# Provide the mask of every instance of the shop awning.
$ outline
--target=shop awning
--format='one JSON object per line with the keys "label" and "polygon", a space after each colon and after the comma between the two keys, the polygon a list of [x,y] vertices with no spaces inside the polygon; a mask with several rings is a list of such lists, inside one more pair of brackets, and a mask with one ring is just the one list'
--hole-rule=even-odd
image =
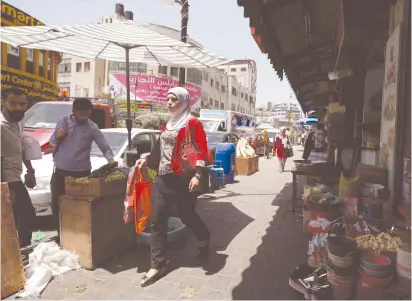
{"label": "shop awning", "polygon": [[244,8],[244,16],[249,19],[255,40],[260,48],[267,54],[276,72],[281,80],[286,75],[304,111],[315,110],[322,108],[328,103],[330,96],[335,94],[336,87],[334,83],[329,81],[328,76],[330,65],[334,62],[336,38],[336,18],[338,10],[338,0],[238,0],[238,5]]}
{"label": "shop awning", "polygon": [[115,23],[61,26],[35,26],[1,27],[0,32],[0,40],[13,46],[56,51],[86,58],[111,60],[125,63],[126,59],[124,48],[129,48],[129,61],[158,65],[182,67],[213,67],[231,61],[222,57],[153,31],[146,27],[140,26],[131,21]]}

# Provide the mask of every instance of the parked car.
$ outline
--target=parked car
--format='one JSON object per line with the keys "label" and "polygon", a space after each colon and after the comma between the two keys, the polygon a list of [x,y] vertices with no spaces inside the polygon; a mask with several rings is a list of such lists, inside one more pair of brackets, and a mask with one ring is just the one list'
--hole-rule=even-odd
{"label": "parked car", "polygon": [[[51,215],[51,203],[50,182],[54,165],[52,154],[47,154],[40,160],[33,160],[32,164],[36,172],[36,176],[37,186],[33,189],[28,189],[32,203],[36,211],[37,216]],[[120,167],[126,168],[127,171],[129,168],[123,159],[128,142],[127,133],[127,129],[123,128],[110,128],[101,130],[113,152],[114,156],[114,160],[118,162]],[[143,154],[150,153],[156,141],[160,134],[160,132],[155,130],[141,129],[134,128],[132,131],[132,149],[137,149],[139,157],[143,155]],[[92,170],[94,170],[108,163],[107,162],[100,150],[94,142],[91,151],[91,160]],[[24,168],[22,176],[23,182],[26,171]]]}
{"label": "parked car", "polygon": [[265,155],[265,143],[263,133],[260,132],[256,133],[246,134],[245,137],[249,144],[250,145],[252,146],[255,151],[256,154],[259,155]]}
{"label": "parked car", "polygon": [[239,136],[233,133],[223,132],[206,132],[208,148],[214,158],[215,156],[217,143],[232,143],[236,146],[240,138]]}

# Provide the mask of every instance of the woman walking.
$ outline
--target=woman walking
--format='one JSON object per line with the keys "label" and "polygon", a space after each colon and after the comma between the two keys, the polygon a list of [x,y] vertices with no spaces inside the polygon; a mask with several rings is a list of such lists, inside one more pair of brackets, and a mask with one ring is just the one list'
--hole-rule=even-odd
{"label": "woman walking", "polygon": [[277,136],[274,145],[273,152],[275,153],[278,158],[280,167],[280,172],[284,172],[284,168],[288,157],[287,151],[290,149],[291,151],[291,145],[288,137],[286,134],[286,128],[281,128],[279,136]]}
{"label": "woman walking", "polygon": [[167,105],[171,117],[162,130],[160,137],[150,155],[145,159],[138,160],[136,164],[139,168],[146,166],[159,172],[153,182],[152,187],[150,227],[151,231],[151,268],[141,280],[142,287],[152,284],[168,273],[166,255],[168,222],[170,207],[175,202],[178,208],[180,218],[184,224],[194,232],[199,242],[196,263],[203,264],[207,262],[209,246],[210,234],[208,229],[195,210],[195,206],[197,195],[196,191],[200,188],[200,183],[206,163],[208,152],[206,136],[201,122],[191,115],[189,93],[185,88],[176,87],[169,90],[167,96]]}

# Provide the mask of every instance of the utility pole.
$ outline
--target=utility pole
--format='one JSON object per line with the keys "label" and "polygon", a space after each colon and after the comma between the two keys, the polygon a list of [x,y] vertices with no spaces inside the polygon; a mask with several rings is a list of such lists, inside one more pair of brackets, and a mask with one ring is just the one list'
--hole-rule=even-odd
{"label": "utility pole", "polygon": [[[175,2],[180,4],[182,6],[181,11],[181,41],[185,43],[187,42],[187,31],[189,16],[189,0],[175,0]],[[183,68],[180,68],[179,77],[179,82],[180,86],[184,87],[185,85],[185,76],[186,78],[185,68],[181,67]]]}

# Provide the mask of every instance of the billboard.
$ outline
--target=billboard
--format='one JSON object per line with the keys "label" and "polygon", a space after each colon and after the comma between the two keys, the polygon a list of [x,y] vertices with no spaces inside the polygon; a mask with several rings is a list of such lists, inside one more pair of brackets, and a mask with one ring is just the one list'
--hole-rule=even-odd
{"label": "billboard", "polygon": [[[165,102],[168,90],[173,87],[179,86],[179,81],[174,79],[165,79],[165,78],[147,75],[130,74],[130,99],[133,100],[141,101],[158,104],[164,104]],[[111,73],[109,76],[109,92],[117,99],[126,100],[126,73]],[[200,106],[201,92],[201,87],[191,83],[186,83],[185,87],[188,91],[190,95],[190,102],[193,108],[194,107]]]}

